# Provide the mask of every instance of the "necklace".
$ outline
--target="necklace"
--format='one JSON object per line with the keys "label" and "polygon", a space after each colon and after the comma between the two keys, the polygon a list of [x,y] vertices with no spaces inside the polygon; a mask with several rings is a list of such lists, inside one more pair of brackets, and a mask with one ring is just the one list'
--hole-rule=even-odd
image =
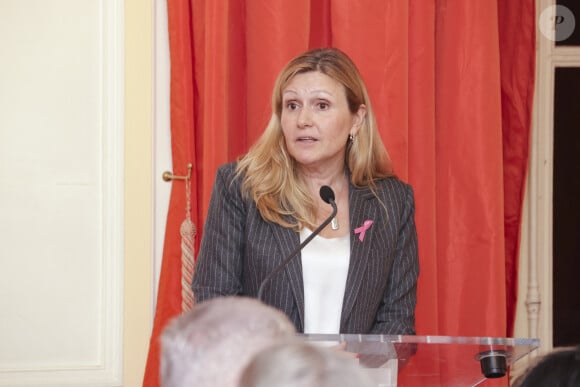
{"label": "necklace", "polygon": [[[339,224],[338,217],[336,216],[332,218],[331,223],[331,227],[333,231],[339,230],[340,226]],[[337,198],[335,199],[334,190],[333,192],[332,189],[330,190],[333,195],[333,199],[338,200],[337,199]],[[341,188],[344,188],[344,184],[343,184]]]}
{"label": "necklace", "polygon": [[334,217],[331,222],[331,228],[334,230],[339,230],[339,226],[338,219],[335,217]]}
{"label": "necklace", "polygon": [[[336,216],[332,219],[331,224],[332,231],[333,230],[339,230],[340,226],[338,221],[338,217]],[[337,199],[335,200],[338,200],[338,196]]]}

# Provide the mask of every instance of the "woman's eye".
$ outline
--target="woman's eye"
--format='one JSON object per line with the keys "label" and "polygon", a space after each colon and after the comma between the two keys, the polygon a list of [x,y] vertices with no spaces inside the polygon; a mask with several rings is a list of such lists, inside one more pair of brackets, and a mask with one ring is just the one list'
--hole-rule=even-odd
{"label": "woman's eye", "polygon": [[318,108],[321,110],[327,110],[329,108],[329,104],[325,102],[319,102],[318,104]]}
{"label": "woman's eye", "polygon": [[290,102],[286,103],[286,105],[287,109],[292,110],[296,110],[298,108],[298,104],[294,102]]}

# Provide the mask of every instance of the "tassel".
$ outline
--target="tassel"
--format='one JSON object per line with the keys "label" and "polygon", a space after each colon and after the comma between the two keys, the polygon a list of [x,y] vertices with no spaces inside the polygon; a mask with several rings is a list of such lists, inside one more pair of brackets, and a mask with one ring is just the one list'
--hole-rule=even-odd
{"label": "tassel", "polygon": [[185,179],[186,199],[186,217],[180,228],[182,257],[182,276],[181,280],[182,290],[182,312],[190,311],[193,306],[194,302],[194,296],[191,288],[194,270],[194,256],[195,251],[194,240],[196,233],[196,229],[195,225],[191,220],[191,174]]}

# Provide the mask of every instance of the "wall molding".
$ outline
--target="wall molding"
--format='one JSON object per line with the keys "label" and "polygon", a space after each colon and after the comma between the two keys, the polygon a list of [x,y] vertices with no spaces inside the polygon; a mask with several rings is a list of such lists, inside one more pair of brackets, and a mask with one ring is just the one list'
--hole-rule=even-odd
{"label": "wall molding", "polygon": [[[556,67],[580,67],[580,47],[572,47],[556,46],[554,41],[543,35],[538,27],[537,32],[536,78],[530,150],[530,159],[528,181],[526,189],[522,227],[522,248],[520,252],[518,312],[515,335],[519,337],[529,337],[540,338],[541,342],[540,350],[533,353],[532,357],[551,351],[553,347],[553,225],[553,155],[554,133],[553,117],[554,113],[554,81]],[[554,0],[536,0],[536,21],[544,9],[554,5]]]}

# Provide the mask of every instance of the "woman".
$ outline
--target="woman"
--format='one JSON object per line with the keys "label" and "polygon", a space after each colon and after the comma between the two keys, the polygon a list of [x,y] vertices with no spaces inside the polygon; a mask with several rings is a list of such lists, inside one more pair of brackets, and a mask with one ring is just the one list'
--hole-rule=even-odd
{"label": "woman", "polygon": [[192,286],[197,302],[217,296],[232,295],[256,296],[264,279],[331,214],[332,208],[318,194],[324,184],[334,191],[338,211],[331,224],[302,249],[300,253],[264,288],[263,301],[284,311],[294,323],[298,332],[313,333],[357,333],[414,334],[414,316],[418,270],[417,241],[414,220],[414,201],[412,189],[392,174],[389,156],[381,141],[367,92],[356,66],[342,51],[330,48],[309,51],[291,60],[278,76],[272,95],[272,117],[261,138],[238,162],[220,166],[216,176]]}

